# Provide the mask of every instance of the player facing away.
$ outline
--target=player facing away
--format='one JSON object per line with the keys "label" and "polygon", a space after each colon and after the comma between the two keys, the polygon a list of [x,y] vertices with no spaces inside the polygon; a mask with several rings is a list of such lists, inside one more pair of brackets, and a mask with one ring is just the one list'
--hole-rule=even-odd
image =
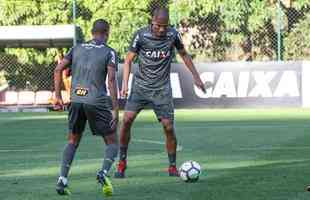
{"label": "player facing away", "polygon": [[205,87],[196,69],[193,64],[191,57],[187,53],[181,40],[180,35],[175,29],[169,26],[169,14],[167,8],[158,8],[153,13],[151,25],[140,29],[136,32],[131,43],[124,65],[122,89],[121,92],[121,97],[127,97],[128,87],[128,82],[131,69],[131,64],[137,55],[139,63],[138,68],[135,72],[133,77],[131,93],[126,103],[122,124],[120,131],[120,151],[118,168],[115,174],[115,178],[124,178],[127,164],[127,152],[131,134],[131,127],[138,113],[147,106],[151,106],[163,128],[166,138],[166,149],[168,154],[169,164],[168,172],[170,176],[178,176],[178,172],[176,166],[176,154],[177,142],[174,125],[174,109],[171,85],[170,82],[170,75],[171,63],[174,56],[175,47],[183,60],[186,66],[193,75],[195,85],[205,93]]}
{"label": "player facing away", "polygon": [[[87,120],[93,135],[101,136],[106,145],[104,158],[101,170],[97,174],[97,181],[101,184],[103,193],[108,196],[112,195],[113,189],[112,185],[107,175],[116,157],[119,149],[116,131],[118,120],[118,110],[117,93],[116,72],[118,63],[118,59],[115,51],[106,44],[109,34],[109,25],[104,19],[98,19],[93,23],[92,33],[93,39],[85,43],[74,46],[64,58],[60,64],[58,64],[54,72],[54,76],[56,99],[56,106],[63,106],[63,103],[60,90],[61,84],[61,72],[69,65],[71,66],[72,78],[71,101],[69,108],[68,124],[69,128],[68,143],[64,149],[59,178],[56,187],[57,194],[64,195],[70,194],[68,187],[68,174],[76,151],[79,145]],[[108,74],[108,87],[111,97],[107,96],[106,79]]]}

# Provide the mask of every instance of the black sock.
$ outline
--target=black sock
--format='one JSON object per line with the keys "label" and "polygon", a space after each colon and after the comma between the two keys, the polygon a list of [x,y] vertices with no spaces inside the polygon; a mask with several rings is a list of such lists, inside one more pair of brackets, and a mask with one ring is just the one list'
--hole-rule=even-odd
{"label": "black sock", "polygon": [[120,152],[119,159],[123,161],[127,159],[127,151],[128,147],[126,146],[121,146],[120,148]]}
{"label": "black sock", "polygon": [[63,152],[63,157],[61,167],[60,176],[67,177],[70,169],[71,164],[74,158],[75,153],[77,148],[76,145],[68,143],[65,148]]}
{"label": "black sock", "polygon": [[115,144],[110,144],[106,146],[105,152],[105,156],[102,167],[102,171],[104,171],[107,175],[109,171],[114,162],[114,161],[117,156],[118,150],[118,146]]}
{"label": "black sock", "polygon": [[169,165],[172,166],[176,166],[176,153],[169,154],[168,152]]}

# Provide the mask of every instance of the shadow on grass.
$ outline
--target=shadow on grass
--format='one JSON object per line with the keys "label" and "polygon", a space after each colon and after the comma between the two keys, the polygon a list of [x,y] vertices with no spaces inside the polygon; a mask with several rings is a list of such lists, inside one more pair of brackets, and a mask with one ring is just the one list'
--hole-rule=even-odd
{"label": "shadow on grass", "polygon": [[[179,178],[172,177],[168,177],[164,171],[156,171],[161,167],[155,162],[146,164],[140,163],[135,163],[130,171],[128,171],[129,177],[121,180],[112,178],[115,188],[115,195],[112,199],[124,199],[128,200],[133,199],[188,199],[203,200],[207,199],[222,200],[250,200],[266,199],[271,200],[284,199],[291,200],[297,196],[301,199],[305,196],[309,195],[303,191],[305,185],[310,174],[309,170],[310,164],[310,160],[300,161],[287,160],[274,163],[268,163],[262,164],[258,161],[256,165],[238,167],[217,169],[216,167],[207,169],[207,175],[202,175],[200,182],[192,184],[182,182]],[[57,199],[54,189],[57,175],[54,168],[43,168],[42,171],[50,171],[50,173],[42,174],[31,174],[20,177],[17,173],[4,177],[0,178],[1,187],[0,194],[3,195],[1,199]],[[98,186],[95,181],[95,173],[94,166],[84,164],[80,170],[73,169],[70,181],[73,194],[72,199],[97,199],[101,198]],[[226,162],[227,166],[233,165],[232,163]]]}

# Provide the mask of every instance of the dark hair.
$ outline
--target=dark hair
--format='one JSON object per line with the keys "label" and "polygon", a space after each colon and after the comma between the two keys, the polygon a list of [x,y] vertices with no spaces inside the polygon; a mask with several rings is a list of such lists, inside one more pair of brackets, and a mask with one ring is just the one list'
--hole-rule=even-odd
{"label": "dark hair", "polygon": [[92,30],[90,31],[94,34],[95,33],[107,33],[109,30],[110,26],[109,24],[106,20],[102,19],[97,19],[93,24]]}
{"label": "dark hair", "polygon": [[157,8],[155,9],[154,9],[152,13],[152,17],[157,17],[161,15],[162,15],[168,18],[169,20],[169,12],[168,8]]}

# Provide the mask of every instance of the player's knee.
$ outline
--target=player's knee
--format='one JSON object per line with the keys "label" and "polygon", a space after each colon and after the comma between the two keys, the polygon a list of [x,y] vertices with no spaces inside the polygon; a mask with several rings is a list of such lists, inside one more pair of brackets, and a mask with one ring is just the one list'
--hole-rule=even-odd
{"label": "player's knee", "polygon": [[172,131],[166,134],[167,139],[169,142],[170,143],[177,144],[177,139],[175,133]]}
{"label": "player's knee", "polygon": [[71,134],[73,133],[69,134],[68,139],[68,143],[75,145],[77,148],[80,142],[81,136],[80,134]]}
{"label": "player's knee", "polygon": [[78,141],[70,140],[68,142],[69,144],[73,144],[76,148],[79,146],[79,142]]}
{"label": "player's knee", "polygon": [[107,136],[104,136],[104,140],[107,145],[113,144],[117,145],[118,142],[117,139],[116,133],[113,133]]}
{"label": "player's knee", "polygon": [[173,123],[169,122],[165,123],[163,123],[163,127],[166,133],[167,133],[171,136],[175,135],[174,134],[174,128]]}
{"label": "player's knee", "polygon": [[131,138],[130,133],[131,132],[121,132],[120,139],[120,144],[123,146],[128,146],[129,143]]}
{"label": "player's knee", "polygon": [[172,125],[166,125],[168,126],[164,126],[165,131],[171,134],[168,135],[175,135],[173,133],[174,129]]}
{"label": "player's knee", "polygon": [[173,123],[169,120],[162,120],[162,124],[164,129],[166,133],[169,133],[169,135],[174,135],[174,128]]}
{"label": "player's knee", "polygon": [[124,117],[123,122],[123,126],[125,126],[127,128],[131,127],[132,124],[134,120],[134,117],[129,116],[125,116],[127,117]]}

